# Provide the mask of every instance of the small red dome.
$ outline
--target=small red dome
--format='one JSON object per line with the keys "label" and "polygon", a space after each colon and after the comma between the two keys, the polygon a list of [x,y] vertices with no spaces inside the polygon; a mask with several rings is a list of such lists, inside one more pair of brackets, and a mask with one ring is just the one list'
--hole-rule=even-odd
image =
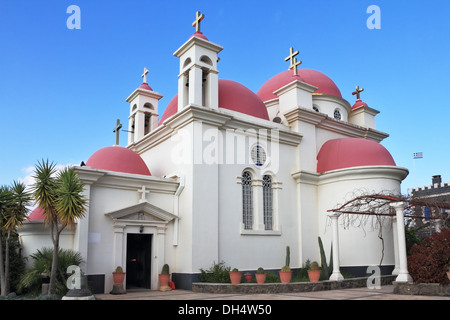
{"label": "small red dome", "polygon": [[328,76],[318,71],[310,69],[298,69],[298,75],[294,75],[292,70],[289,69],[276,75],[263,84],[257,93],[257,94],[264,102],[278,97],[274,92],[295,80],[299,80],[319,88],[313,93],[318,94],[326,94],[336,96],[342,98],[341,92],[334,82]]}
{"label": "small red dome", "polygon": [[209,41],[207,37],[200,31],[196,31],[190,38],[195,37],[201,38],[205,40]]}
{"label": "small red dome", "polygon": [[368,107],[368,105],[363,101],[359,99],[358,99],[352,107],[351,109],[353,110],[363,107]]}
{"label": "small red dome", "polygon": [[147,166],[140,156],[135,152],[129,149],[119,146],[112,146],[103,148],[95,152],[86,162],[86,166],[97,169],[107,170],[111,171],[127,173],[145,175],[151,175],[151,174]]}
{"label": "small red dome", "polygon": [[[258,96],[245,86],[235,81],[220,79],[219,82],[219,108],[231,110],[243,113],[252,116],[267,120],[269,120],[266,106]],[[178,102],[178,94],[168,104],[161,118],[160,123],[162,122],[177,112],[178,108],[177,106]]]}
{"label": "small red dome", "polygon": [[41,207],[37,207],[28,215],[27,220],[30,221],[43,221],[45,220],[44,211]]}
{"label": "small red dome", "polygon": [[395,166],[396,164],[393,158],[386,148],[377,142],[375,141],[362,138],[341,138],[339,139],[332,139],[323,144],[317,156],[317,172],[322,173],[328,171],[353,167],[378,165],[383,166]]}
{"label": "small red dome", "polygon": [[148,85],[148,83],[143,82],[139,87],[139,88],[146,89],[152,91],[154,90]]}

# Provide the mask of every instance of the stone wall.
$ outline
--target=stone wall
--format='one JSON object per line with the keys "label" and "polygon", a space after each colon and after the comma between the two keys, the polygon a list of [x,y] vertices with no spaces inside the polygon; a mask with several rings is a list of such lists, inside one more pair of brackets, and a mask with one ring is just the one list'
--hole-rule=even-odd
{"label": "stone wall", "polygon": [[[263,284],[249,283],[243,283],[235,285],[230,284],[210,283],[204,283],[198,282],[192,284],[192,291],[206,293],[218,293],[222,294],[233,293],[247,294],[270,293],[306,292],[328,290],[346,289],[351,288],[366,287],[367,283],[368,277],[363,277],[357,278],[346,279],[342,281],[321,281],[313,283],[309,282],[294,282],[286,284],[278,283],[267,283]],[[381,276],[380,279],[381,285],[391,285],[396,276],[389,275],[387,276]]]}
{"label": "stone wall", "polygon": [[394,288],[394,294],[413,295],[417,295],[438,296],[450,296],[450,285],[442,285],[438,283],[413,283],[413,284],[393,282]]}

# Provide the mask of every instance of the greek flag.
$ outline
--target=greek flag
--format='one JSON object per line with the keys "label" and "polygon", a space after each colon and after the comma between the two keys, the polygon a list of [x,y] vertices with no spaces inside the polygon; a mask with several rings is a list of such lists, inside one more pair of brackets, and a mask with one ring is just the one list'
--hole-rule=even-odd
{"label": "greek flag", "polygon": [[416,159],[423,158],[423,152],[418,152],[413,154],[413,158]]}

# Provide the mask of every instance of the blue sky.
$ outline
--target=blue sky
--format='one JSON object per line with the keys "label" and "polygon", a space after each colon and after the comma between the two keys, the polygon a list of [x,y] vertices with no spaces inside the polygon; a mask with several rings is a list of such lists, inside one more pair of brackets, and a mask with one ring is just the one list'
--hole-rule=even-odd
{"label": "blue sky", "polygon": [[[402,185],[403,194],[411,187],[431,184],[431,175],[441,174],[444,182],[450,181],[449,119],[450,109],[448,91],[450,68],[450,2],[445,0],[417,1],[366,1],[362,0],[276,1],[214,0],[192,1],[102,1],[98,0],[44,1],[2,0],[0,4],[0,127],[1,133],[0,184],[10,184],[13,180],[26,178],[31,168],[41,159],[48,159],[62,165],[79,164],[100,148],[114,144],[115,138],[113,130],[117,118],[126,125],[130,107],[125,100],[142,81],[141,75],[145,66],[149,69],[148,82],[154,90],[164,95],[159,104],[160,116],[177,91],[178,59],[172,55],[195,31],[191,24],[198,9],[205,14],[201,29],[210,40],[225,47],[220,54],[219,77],[240,82],[255,92],[265,81],[290,67],[284,60],[291,46],[300,51],[301,67],[319,70],[333,79],[351,105],[355,99],[352,95],[356,84],[365,89],[360,98],[381,112],[377,117],[377,129],[391,135],[381,143],[390,151],[398,165],[408,168],[411,172]],[[66,12],[69,5],[77,5],[81,11],[81,29],[68,29],[66,23],[71,14]],[[366,23],[371,14],[366,11],[371,4],[380,7],[381,29],[369,29]],[[423,152],[424,159],[413,160],[413,152]],[[122,146],[126,145],[126,131],[120,137]]]}

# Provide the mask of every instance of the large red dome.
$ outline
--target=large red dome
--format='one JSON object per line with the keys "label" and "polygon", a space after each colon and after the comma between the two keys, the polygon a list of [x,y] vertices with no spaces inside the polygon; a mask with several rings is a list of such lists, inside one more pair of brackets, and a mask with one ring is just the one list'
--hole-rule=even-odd
{"label": "large red dome", "polygon": [[377,142],[375,141],[362,138],[342,138],[338,139],[332,139],[323,144],[317,156],[317,172],[322,173],[328,171],[353,167],[381,165],[379,166],[395,166],[396,164],[393,158],[386,148]]}
{"label": "large red dome", "polygon": [[[219,86],[218,90],[219,108],[231,110],[243,113],[252,116],[267,120],[269,120],[266,106],[258,96],[245,86],[237,82],[230,80],[221,79],[217,82]],[[177,94],[168,104],[161,118],[160,123],[161,123],[177,112],[178,96]]]}
{"label": "large red dome", "polygon": [[28,215],[27,220],[30,221],[44,221],[45,219],[44,211],[41,207],[37,207]]}
{"label": "large red dome", "polygon": [[119,146],[112,146],[103,148],[95,152],[86,162],[86,166],[97,169],[107,170],[111,171],[127,173],[145,175],[151,175],[151,174],[147,166],[141,157],[135,152],[129,149]]}
{"label": "large red dome", "polygon": [[324,94],[336,96],[342,98],[341,92],[334,82],[326,75],[318,71],[310,69],[298,69],[298,75],[294,75],[293,70],[287,70],[276,75],[263,84],[257,93],[262,101],[267,101],[278,97],[274,92],[295,80],[298,80],[309,84],[319,88],[313,94]]}

